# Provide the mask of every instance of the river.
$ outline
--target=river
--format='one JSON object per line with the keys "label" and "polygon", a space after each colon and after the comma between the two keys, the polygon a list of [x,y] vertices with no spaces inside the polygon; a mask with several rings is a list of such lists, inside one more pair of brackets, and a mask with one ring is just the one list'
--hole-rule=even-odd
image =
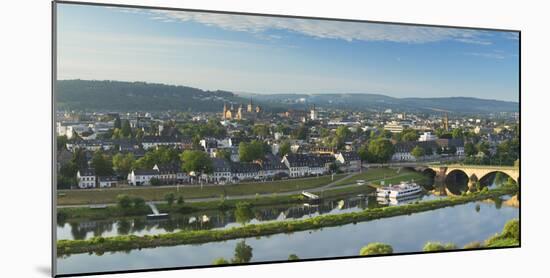
{"label": "river", "polygon": [[[101,255],[91,254],[75,254],[57,259],[58,273],[62,274],[156,268],[211,265],[214,259],[221,257],[230,260],[234,255],[237,244],[243,241],[252,248],[251,262],[282,260],[286,260],[290,254],[295,254],[301,259],[358,255],[359,249],[370,242],[383,242],[392,245],[395,253],[420,251],[427,241],[452,242],[460,246],[473,241],[481,241],[500,231],[508,220],[519,217],[519,209],[489,202],[474,202],[467,204],[439,209],[431,211],[340,226],[300,232],[193,245],[184,245],[107,253]],[[183,229],[210,228],[224,228],[239,224],[228,214],[223,217],[223,221],[215,221],[216,217],[209,216],[211,223],[201,226],[199,221],[189,224],[189,218],[194,216],[181,216],[182,220],[173,220],[176,224],[164,225],[160,223],[149,224],[133,220],[128,221],[126,228],[120,229],[120,220],[108,221],[103,224],[108,227],[100,231],[96,228],[96,235],[110,236],[118,234],[155,234]],[[348,212],[379,204],[371,199],[361,198],[348,198],[342,202],[335,200],[317,207],[290,206],[268,208],[261,213],[256,212],[256,217],[251,222],[266,221],[282,221],[281,211],[295,211],[287,215],[285,219],[294,218],[311,217],[319,214]],[[71,232],[70,223],[57,228],[59,238],[73,239],[75,234],[79,237],[88,238],[94,234],[94,228],[78,233]],[[435,198],[431,195],[422,198]],[[92,227],[98,224],[88,224]]]}

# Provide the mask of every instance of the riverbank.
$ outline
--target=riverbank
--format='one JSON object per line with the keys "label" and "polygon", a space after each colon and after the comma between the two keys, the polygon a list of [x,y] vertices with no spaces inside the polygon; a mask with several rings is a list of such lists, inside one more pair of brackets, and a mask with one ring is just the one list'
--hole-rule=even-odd
{"label": "riverbank", "polygon": [[[465,245],[462,249],[486,249],[504,247],[518,247],[520,244],[520,233],[519,235],[520,226],[519,219],[515,218],[506,222],[501,233],[498,233],[488,238],[482,242],[478,241],[471,242]],[[373,242],[361,248],[359,254],[361,256],[365,256],[389,254],[393,254],[393,247],[388,244],[377,242]],[[429,241],[424,246],[421,252],[433,252],[455,250],[459,250],[460,248],[455,244],[451,242],[446,243]]]}
{"label": "riverbank", "polygon": [[400,206],[368,209],[363,211],[334,215],[323,215],[308,219],[277,222],[254,225],[253,224],[224,230],[212,230],[186,231],[150,236],[120,236],[104,238],[98,237],[85,240],[61,240],[57,242],[57,252],[59,256],[77,253],[95,252],[99,254],[111,251],[119,251],[162,246],[169,246],[185,244],[196,244],[241,238],[262,236],[281,233],[287,233],[337,226],[371,220],[415,213],[463,204],[470,202],[514,194],[518,187],[507,187],[458,196],[426,201]]}
{"label": "riverbank", "polygon": [[116,202],[116,197],[121,194],[142,198],[146,201],[156,201],[163,200],[165,195],[171,193],[187,199],[212,198],[218,198],[223,195],[226,196],[237,196],[261,194],[282,193],[315,188],[328,185],[338,180],[347,176],[346,174],[336,174],[333,179],[330,175],[295,179],[290,179],[278,181],[254,182],[237,184],[219,185],[206,185],[202,186],[198,185],[164,186],[129,187],[94,189],[58,190],[57,206],[70,205],[93,205],[99,202],[103,204]]}
{"label": "riverbank", "polygon": [[[177,214],[183,214],[206,210],[219,210],[234,209],[237,203],[242,202],[246,202],[255,207],[303,203],[305,201],[302,195],[296,194],[295,195],[260,197],[241,199],[220,199],[216,201],[200,202],[189,202],[182,204],[175,203],[171,206],[165,203],[156,204],[157,209],[162,213]],[[152,212],[149,208],[125,210],[116,205],[112,206],[107,206],[103,208],[77,207],[57,208],[58,222],[61,223],[78,220],[102,220],[111,218],[126,217],[137,217],[144,216]],[[358,194],[368,194],[374,191],[374,188],[366,185],[346,188],[330,188],[319,194],[324,198],[333,198]]]}

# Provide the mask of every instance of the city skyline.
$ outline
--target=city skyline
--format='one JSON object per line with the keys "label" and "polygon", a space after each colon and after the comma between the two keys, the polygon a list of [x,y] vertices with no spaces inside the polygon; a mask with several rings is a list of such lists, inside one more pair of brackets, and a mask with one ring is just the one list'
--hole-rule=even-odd
{"label": "city skyline", "polygon": [[514,101],[519,101],[518,51],[519,43],[517,33],[511,32],[334,21],[157,10],[150,10],[70,5],[60,5],[58,13],[58,79],[81,79],[139,81],[196,87],[202,89],[265,94],[280,93],[318,94],[323,93],[372,93],[398,97],[450,97],[457,96]]}

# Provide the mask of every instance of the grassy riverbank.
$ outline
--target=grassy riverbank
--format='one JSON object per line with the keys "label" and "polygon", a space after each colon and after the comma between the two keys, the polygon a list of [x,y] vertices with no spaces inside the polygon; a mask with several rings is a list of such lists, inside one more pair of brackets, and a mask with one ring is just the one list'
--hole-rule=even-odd
{"label": "grassy riverbank", "polygon": [[135,235],[110,237],[106,238],[97,237],[86,240],[58,240],[57,245],[58,255],[91,252],[100,253],[111,251],[117,251],[185,244],[198,244],[207,242],[220,241],[241,238],[262,236],[280,233],[288,233],[342,225],[352,223],[415,213],[487,199],[512,194],[518,191],[516,187],[507,187],[464,195],[420,202],[407,205],[368,209],[364,211],[333,215],[323,215],[308,219],[266,223],[255,225],[254,224],[223,230],[182,231],[178,232],[151,236],[133,236]]}
{"label": "grassy riverbank", "polygon": [[358,173],[348,178],[344,178],[340,180],[334,184],[335,187],[350,184],[356,183],[357,180],[364,180],[366,183],[374,185],[380,185],[382,181],[386,185],[390,184],[394,184],[398,183],[402,181],[409,181],[414,180],[415,182],[422,183],[427,181],[429,179],[421,173],[413,171],[408,169],[388,168],[371,168],[362,173]]}
{"label": "grassy riverbank", "polygon": [[[246,202],[250,204],[254,207],[291,204],[295,204],[304,202],[304,197],[298,194],[293,195],[260,197],[243,199],[222,200],[203,202],[189,202],[182,204],[173,204],[171,207],[166,204],[155,204],[161,213],[182,214],[205,210],[218,210],[233,209],[238,202]],[[62,223],[74,220],[102,220],[110,218],[130,217],[144,216],[152,212],[148,206],[138,209],[123,209],[118,206],[108,206],[104,208],[98,209],[86,207],[70,207],[57,209],[58,217],[58,221]],[[367,185],[347,188],[331,188],[319,193],[323,198],[335,198],[341,196],[347,196],[355,194],[366,194],[371,193],[374,189]]]}
{"label": "grassy riverbank", "polygon": [[[172,193],[176,195],[182,195],[185,199],[196,198],[216,198],[221,195],[234,196],[290,192],[298,190],[304,190],[319,187],[329,184],[333,181],[330,176],[315,177],[277,181],[246,183],[230,185],[204,185],[202,188],[196,185],[190,186],[180,186],[179,189],[174,186],[146,187],[135,187],[77,190],[58,190],[59,195],[57,199],[57,205],[81,205],[102,203],[115,203],[117,195],[124,194],[131,196],[143,198],[146,201],[157,201],[162,200],[166,194]],[[334,176],[334,181],[344,177],[347,174],[339,174]]]}

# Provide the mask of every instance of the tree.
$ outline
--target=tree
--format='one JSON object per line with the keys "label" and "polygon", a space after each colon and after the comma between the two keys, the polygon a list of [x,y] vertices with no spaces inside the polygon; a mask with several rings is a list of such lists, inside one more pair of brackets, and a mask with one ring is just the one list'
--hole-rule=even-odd
{"label": "tree", "polygon": [[326,128],[320,128],[319,130],[319,134],[321,138],[325,138],[329,136],[330,136],[330,130]]}
{"label": "tree", "polygon": [[451,135],[452,133],[452,138],[459,139],[465,138],[464,137],[464,132],[462,128],[456,128],[452,130]]}
{"label": "tree", "polygon": [[280,132],[278,133],[287,134],[287,136],[290,132],[290,128],[286,125],[279,123],[275,128],[275,132]]}
{"label": "tree", "polygon": [[112,161],[113,167],[121,174],[126,176],[130,171],[135,162],[134,154],[130,153],[125,154],[119,153],[117,153],[117,154],[113,156]]}
{"label": "tree", "polygon": [[288,256],[288,260],[291,261],[299,260],[299,257],[295,254],[291,254]]}
{"label": "tree", "polygon": [[336,129],[336,136],[342,139],[343,140],[347,139],[351,134],[351,132],[348,127],[344,126],[341,126]]}
{"label": "tree", "polygon": [[121,121],[119,117],[117,116],[115,119],[114,124],[114,128],[116,129],[120,129],[121,127]]}
{"label": "tree", "polygon": [[127,195],[123,194],[119,194],[121,195],[117,195],[117,204],[120,208],[124,209],[128,209],[129,208],[132,206],[132,202],[131,198]]}
{"label": "tree", "polygon": [[301,140],[305,140],[307,139],[307,135],[308,131],[306,126],[302,124],[292,132],[292,138]]}
{"label": "tree", "polygon": [[368,149],[368,145],[362,145],[358,150],[358,154],[360,157],[362,161],[369,161]]}
{"label": "tree", "polygon": [[410,129],[404,129],[401,133],[400,137],[401,141],[410,142],[417,141],[419,137],[419,136],[416,130]]}
{"label": "tree", "polygon": [[287,140],[280,145],[279,151],[279,155],[282,157],[291,152],[291,146],[289,142]]}
{"label": "tree", "polygon": [[115,128],[112,133],[112,137],[110,138],[115,139],[120,139],[124,138],[122,131],[120,128]]}
{"label": "tree", "polygon": [[476,155],[477,151],[476,152],[476,147],[473,143],[469,142],[467,142],[464,146],[464,151],[466,156],[472,156]]}
{"label": "tree", "polygon": [[371,160],[368,162],[382,163],[386,162],[390,160],[394,152],[394,147],[389,140],[381,139],[376,139],[369,142],[368,149],[368,156]]}
{"label": "tree", "polygon": [[177,200],[177,204],[179,205],[183,205],[184,203],[184,201],[183,196],[180,195]]}
{"label": "tree", "polygon": [[419,158],[424,156],[425,152],[423,148],[419,146],[415,146],[412,150],[411,153],[414,157],[418,159]]}
{"label": "tree", "polygon": [[256,140],[251,141],[250,143],[242,142],[239,145],[239,157],[240,161],[246,162],[250,162],[254,160],[261,159],[263,159],[268,148],[268,147],[264,142]]}
{"label": "tree", "polygon": [[95,153],[94,153],[91,164],[95,171],[96,175],[101,176],[107,176],[112,175],[114,174],[113,167],[111,160],[105,155],[100,151],[99,151]]}
{"label": "tree", "polygon": [[267,137],[270,133],[269,127],[266,125],[260,124],[262,125],[255,125],[253,128],[253,134],[259,137]]}
{"label": "tree", "polygon": [[186,172],[198,172],[202,174],[207,173],[211,173],[213,170],[212,162],[210,158],[206,153],[202,151],[198,151],[186,150],[180,156],[182,163],[182,169]]}
{"label": "tree", "polygon": [[489,155],[490,153],[489,149],[490,147],[488,142],[484,141],[479,143],[478,143],[477,147],[477,151],[483,153],[485,155]]}
{"label": "tree", "polygon": [[147,151],[143,157],[135,161],[134,168],[145,169],[149,169],[153,168],[155,164],[167,164],[177,162],[180,154],[177,149],[165,147],[160,147],[158,148]]}
{"label": "tree", "polygon": [[68,139],[67,136],[63,135],[64,136],[57,136],[56,144],[57,148],[58,151],[64,149],[66,149],[66,144],[68,143]]}
{"label": "tree", "polygon": [[132,199],[132,203],[134,208],[138,209],[140,208],[144,208],[145,206],[145,200],[143,198],[139,197],[135,197],[133,198]]}
{"label": "tree", "polygon": [[253,213],[251,204],[247,202],[239,202],[236,204],[235,215],[236,221],[244,225],[248,222],[254,217],[254,213]]}
{"label": "tree", "polygon": [[228,261],[221,257],[219,258],[218,258],[213,261],[213,265],[228,265],[229,263]]}
{"label": "tree", "polygon": [[138,139],[142,139],[144,135],[144,133],[143,129],[137,129],[136,131],[135,138]]}
{"label": "tree", "polygon": [[329,167],[329,171],[332,173],[335,173],[339,171],[339,165],[337,163],[333,162],[334,163],[330,163]]}
{"label": "tree", "polygon": [[234,263],[249,263],[253,255],[252,254],[253,248],[245,243],[244,239],[236,245],[235,250],[234,257],[232,261]]}
{"label": "tree", "polygon": [[360,253],[361,256],[376,255],[387,254],[391,254],[393,253],[393,249],[391,245],[386,244],[378,242],[374,242],[376,243],[371,243],[361,248]]}
{"label": "tree", "polygon": [[130,124],[128,120],[124,120],[122,123],[121,132],[122,132],[122,136],[126,138],[131,138],[132,136],[132,130]]}
{"label": "tree", "polygon": [[329,145],[334,148],[339,149],[341,149],[344,145],[344,138],[337,136],[331,137]]}
{"label": "tree", "polygon": [[173,204],[175,200],[175,196],[174,193],[167,193],[164,197],[164,199],[167,203],[170,208]]}
{"label": "tree", "polygon": [[220,158],[229,161],[231,160],[231,152],[227,149],[218,149],[216,152],[216,158]]}

